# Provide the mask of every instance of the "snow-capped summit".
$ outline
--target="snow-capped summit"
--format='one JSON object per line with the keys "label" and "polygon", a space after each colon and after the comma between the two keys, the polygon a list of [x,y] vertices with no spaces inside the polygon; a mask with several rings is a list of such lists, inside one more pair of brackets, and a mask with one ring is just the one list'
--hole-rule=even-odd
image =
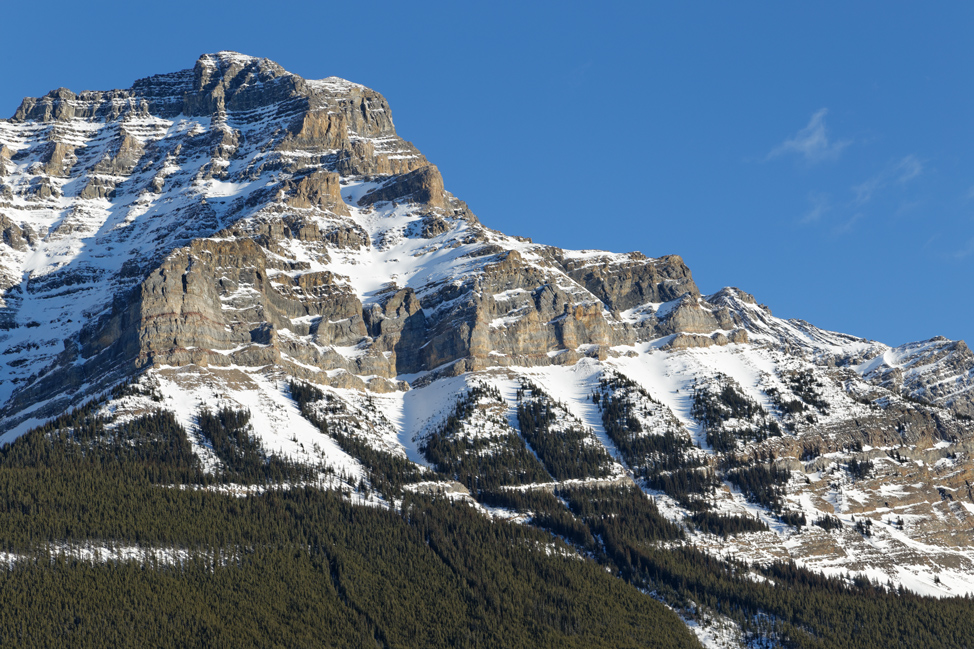
{"label": "snow-capped summit", "polygon": [[[307,81],[266,59],[219,51],[202,56],[191,69],[139,79],[130,89],[76,93],[63,89],[25,100],[12,118],[0,123],[0,442],[6,442],[119,384],[137,382],[159,398],[116,397],[104,406],[105,417],[125,418],[154,407],[172,410],[190,431],[202,406],[247,408],[260,443],[299,462],[323,459],[363,479],[369,472],[307,418],[307,408],[340,420],[372,448],[465,478],[439,447],[488,455],[523,444],[518,404],[542,403],[558,416],[548,432],[576,445],[578,464],[568,469],[540,454],[518,456],[523,488],[568,480],[634,483],[658,497],[669,516],[680,522],[693,507],[762,518],[771,531],[735,537],[735,552],[759,560],[787,555],[823,570],[870,570],[913,585],[933,565],[954,585],[974,572],[970,478],[974,405],[974,358],[964,343],[937,339],[895,348],[774,315],[736,287],[703,297],[682,257],[565,250],[497,232],[483,225],[464,202],[447,191],[439,170],[395,131],[390,106],[378,92],[334,76]],[[791,472],[772,500],[748,490],[735,471],[750,464],[788,467]],[[317,405],[297,407],[285,388],[291,381],[316,385],[326,395]],[[679,461],[665,463],[637,441],[652,434],[673,441]],[[881,524],[867,541],[854,529],[853,514]],[[450,415],[457,423],[446,445],[429,444]],[[810,524],[826,514],[841,519],[838,534]],[[720,552],[727,546],[701,532],[694,542]],[[200,442],[193,447],[211,467],[220,461]],[[846,470],[853,459],[873,467],[864,475]],[[459,395],[482,395],[466,410],[456,405]],[[907,525],[881,525],[895,514]]]}

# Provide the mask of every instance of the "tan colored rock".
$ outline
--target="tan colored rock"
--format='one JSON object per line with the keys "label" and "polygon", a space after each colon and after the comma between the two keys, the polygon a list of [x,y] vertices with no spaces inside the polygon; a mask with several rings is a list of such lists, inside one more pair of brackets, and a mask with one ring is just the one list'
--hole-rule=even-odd
{"label": "tan colored rock", "polygon": [[283,221],[287,226],[287,235],[291,238],[306,242],[319,242],[324,240],[318,223],[314,218],[303,215],[288,215],[284,217]]}
{"label": "tan colored rock", "polygon": [[57,198],[61,196],[61,189],[49,178],[45,177],[33,178],[24,195],[30,200],[45,200],[51,198]]}
{"label": "tan colored rock", "polygon": [[332,149],[348,150],[352,147],[348,133],[348,123],[344,114],[320,110],[307,112],[303,117],[299,127],[282,142],[280,148],[288,150]]}
{"label": "tan colored rock", "polygon": [[29,97],[24,99],[12,119],[16,121],[36,120],[42,122],[71,119],[75,114],[74,101],[77,97],[69,89],[59,88],[50,92],[41,99]]}
{"label": "tan colored rock", "polygon": [[[202,239],[174,253],[143,282],[135,315],[138,322],[138,347],[136,365],[240,365],[245,366],[286,365],[298,376],[320,382],[320,372],[341,369],[353,374],[393,378],[396,373],[395,356],[381,353],[382,343],[350,358],[336,352],[332,346],[346,348],[367,341],[371,343],[358,299],[339,278],[327,271],[269,277],[265,252],[254,240],[247,238]],[[395,329],[391,317],[381,325],[380,342],[398,350],[397,342],[389,339]],[[106,329],[104,338],[93,342],[96,348],[111,346],[120,335],[119,327]],[[380,380],[368,389],[394,389]],[[419,310],[417,304],[407,305],[406,312],[415,314]],[[390,316],[400,309],[390,304]],[[395,332],[401,338],[405,326]]]}
{"label": "tan colored rock", "polygon": [[96,174],[126,176],[130,175],[144,154],[144,147],[140,141],[123,131],[122,137],[113,153],[109,153],[93,167],[92,172]]}
{"label": "tan colored rock", "polygon": [[719,328],[718,323],[712,312],[701,305],[697,298],[687,297],[661,319],[656,328],[659,336],[663,336],[676,333],[709,334]]}
{"label": "tan colored rock", "polygon": [[675,335],[670,341],[661,348],[665,350],[674,350],[700,348],[706,348],[717,344],[715,340],[709,336],[697,334],[691,334],[680,332]]}
{"label": "tan colored rock", "polygon": [[678,255],[672,255],[649,260],[639,252],[630,253],[620,260],[621,256],[607,253],[603,258],[581,258],[566,256],[560,251],[556,251],[553,258],[564,267],[566,273],[606,304],[610,311],[623,311],[650,302],[667,302],[688,293],[693,297],[699,296],[699,292],[693,280],[689,269]]}
{"label": "tan colored rock", "polygon": [[730,343],[745,344],[749,344],[750,340],[746,329],[742,328],[737,328],[730,332],[727,337]]}
{"label": "tan colored rock", "polygon": [[357,139],[351,142],[350,148],[345,148],[338,152],[337,157],[336,171],[345,176],[388,176],[405,174],[429,165],[428,161],[411,143],[400,140],[395,141],[396,150],[391,151],[377,152],[371,140],[363,139]]}
{"label": "tan colored rock", "polygon": [[422,227],[422,237],[430,239],[450,231],[450,225],[443,219],[435,215],[428,215],[423,218]]}
{"label": "tan colored rock", "polygon": [[16,250],[22,251],[27,249],[33,238],[29,226],[22,227],[4,215],[0,213],[0,235],[4,244]]}
{"label": "tan colored rock", "polygon": [[357,92],[352,92],[348,98],[341,100],[339,104],[347,118],[351,131],[363,137],[372,138],[394,132],[391,109],[383,96],[377,92],[360,86]]}
{"label": "tan colored rock", "polygon": [[282,191],[285,195],[284,201],[293,207],[301,209],[312,208],[330,212],[344,216],[350,215],[348,209],[341,196],[340,178],[338,174],[325,171],[316,171],[295,181],[289,181],[282,186]]}
{"label": "tan colored rock", "polygon": [[217,114],[227,111],[246,111],[294,99],[298,94],[298,78],[289,74],[279,65],[266,59],[244,57],[228,52],[202,55],[194,66],[192,88],[182,96],[181,113],[192,116]]}
{"label": "tan colored rock", "polygon": [[76,159],[74,152],[75,147],[62,142],[53,142],[50,151],[45,157],[44,163],[40,169],[42,173],[55,177],[64,178],[69,177],[71,169]]}
{"label": "tan colored rock", "polygon": [[365,206],[387,201],[406,202],[439,208],[444,210],[448,208],[448,200],[444,189],[442,177],[435,165],[429,165],[396,177],[383,186],[370,192],[360,199],[359,205]]}
{"label": "tan colored rock", "polygon": [[746,331],[742,329],[737,329],[726,335],[721,332],[715,332],[709,335],[710,336],[700,333],[692,333],[680,332],[676,333],[670,341],[661,348],[665,350],[671,350],[701,348],[705,348],[713,346],[723,346],[732,343],[748,343],[748,339]]}
{"label": "tan colored rock", "polygon": [[[569,364],[581,359],[582,353],[603,358],[615,335],[604,318],[602,305],[586,293],[568,294],[542,268],[526,263],[517,251],[502,251],[495,254],[497,261],[486,265],[469,293],[469,300],[456,305],[442,321],[428,322],[429,330],[423,352],[421,369],[453,364],[451,372],[509,365]],[[445,290],[441,299],[456,301],[456,295]],[[435,308],[435,296],[424,308]],[[502,300],[493,297],[503,293],[506,297]]]}
{"label": "tan colored rock", "polygon": [[369,248],[371,244],[368,233],[360,226],[353,222],[347,222],[337,226],[323,234],[323,240],[327,241],[338,248],[357,250],[363,248]]}
{"label": "tan colored rock", "polygon": [[114,181],[101,177],[95,176],[90,178],[78,196],[84,199],[109,199],[114,197],[116,185]]}

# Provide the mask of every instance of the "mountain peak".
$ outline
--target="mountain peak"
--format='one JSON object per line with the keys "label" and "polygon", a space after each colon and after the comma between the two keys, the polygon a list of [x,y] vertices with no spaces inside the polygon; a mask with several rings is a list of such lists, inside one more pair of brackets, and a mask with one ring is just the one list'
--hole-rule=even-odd
{"label": "mountain peak", "polygon": [[[780,488],[812,521],[838,500],[823,476],[848,449],[912,447],[927,466],[955,466],[943,441],[969,439],[962,416],[974,416],[974,359],[966,346],[941,339],[895,348],[775,316],[749,294],[731,287],[703,297],[682,257],[564,250],[488,229],[446,187],[437,167],[395,132],[389,105],[380,93],[336,77],[307,81],[266,59],[226,51],[202,55],[193,68],[137,80],[130,89],[74,94],[63,89],[26,101],[13,120],[0,121],[0,438],[5,442],[91,398],[133,381],[159,393],[159,401],[112,402],[105,413],[168,408],[189,431],[202,408],[248,408],[266,447],[306,462],[290,431],[310,426],[281,387],[297,380],[329,392],[322,416],[345,412],[356,437],[416,462],[436,462],[456,480],[477,479],[420,450],[416,437],[449,433],[441,424],[451,411],[470,419],[470,435],[494,431],[468,449],[462,439],[444,439],[438,448],[487,457],[522,434],[511,414],[546,391],[554,398],[548,411],[580,445],[564,452],[565,459],[597,448],[591,474],[567,460],[552,461],[551,474],[634,483],[654,493],[685,483],[702,489],[689,500],[666,501],[677,516],[713,497],[729,512],[751,516],[740,494],[726,490],[727,468],[769,457],[810,476]],[[665,480],[654,434],[671,435],[685,477]],[[457,410],[456,396],[483,384],[497,388],[488,409]],[[807,533],[792,539],[793,547],[823,543],[839,552],[842,546]],[[548,475],[536,468],[487,478],[493,482]],[[969,473],[943,474],[949,488],[961,490]],[[876,483],[870,507],[895,498]],[[610,404],[630,432],[603,418]],[[856,461],[887,461],[879,450]],[[903,468],[903,485],[920,483]],[[814,500],[798,498],[800,490],[815,491]],[[942,502],[935,489],[921,496]]]}
{"label": "mountain peak", "polygon": [[206,53],[201,55],[198,60],[198,64],[218,64],[222,66],[228,66],[233,64],[246,65],[259,61],[269,61],[269,59],[256,57],[229,50],[223,50],[215,53]]}
{"label": "mountain peak", "polygon": [[231,51],[219,51],[221,52],[204,54],[199,57],[194,67],[197,77],[213,78],[215,76],[229,81],[242,71],[259,77],[298,76],[288,72],[281,66],[270,59],[255,57]]}

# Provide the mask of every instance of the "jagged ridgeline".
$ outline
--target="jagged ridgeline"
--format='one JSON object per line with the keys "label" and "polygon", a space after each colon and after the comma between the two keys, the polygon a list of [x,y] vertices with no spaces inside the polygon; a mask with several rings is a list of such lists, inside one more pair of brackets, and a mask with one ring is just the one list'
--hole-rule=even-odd
{"label": "jagged ridgeline", "polygon": [[306,80],[266,60],[225,52],[202,56],[191,69],[144,78],[124,90],[51,93],[27,100],[0,129],[0,646],[161,646],[600,647],[757,646],[820,647],[972,647],[970,594],[974,594],[974,357],[964,343],[940,338],[894,347],[780,318],[738,288],[702,296],[681,257],[560,249],[489,229],[446,187],[437,168],[396,132],[389,103],[374,90],[334,77]]}

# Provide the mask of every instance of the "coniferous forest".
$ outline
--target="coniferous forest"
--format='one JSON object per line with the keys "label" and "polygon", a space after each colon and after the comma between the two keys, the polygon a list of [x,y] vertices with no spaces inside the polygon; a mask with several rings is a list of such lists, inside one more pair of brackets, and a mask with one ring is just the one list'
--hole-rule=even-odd
{"label": "coniferous forest", "polygon": [[[691,647],[700,645],[674,611],[705,622],[705,610],[731,619],[748,637],[787,647],[974,647],[974,602],[968,599],[931,600],[861,580],[824,578],[785,562],[758,567],[706,555],[687,544],[685,528],[666,520],[643,491],[622,485],[538,490],[505,488],[501,479],[472,494],[482,504],[524,514],[524,524],[492,520],[461,500],[418,494],[406,488],[417,476],[396,477],[396,458],[374,449],[365,454],[370,482],[389,506],[373,507],[350,503],[346,493],[302,485],[310,471],[265,453],[247,432],[245,411],[199,412],[199,433],[223,461],[222,472],[204,472],[190,448],[186,432],[170,414],[154,413],[108,426],[92,403],[0,448],[0,452],[0,645],[23,647]],[[689,523],[711,533],[726,535],[757,530],[756,522],[701,513]],[[774,476],[740,474],[741,484],[757,499],[774,499]],[[317,393],[294,385],[293,396],[310,417]],[[322,431],[352,450],[360,441],[319,421]],[[462,478],[466,467],[443,463],[441,477]],[[499,454],[500,476],[513,476],[511,455]],[[632,447],[626,453],[652,461],[657,450]],[[523,418],[544,422],[545,410],[524,410]],[[558,450],[541,457],[555,472]]]}

